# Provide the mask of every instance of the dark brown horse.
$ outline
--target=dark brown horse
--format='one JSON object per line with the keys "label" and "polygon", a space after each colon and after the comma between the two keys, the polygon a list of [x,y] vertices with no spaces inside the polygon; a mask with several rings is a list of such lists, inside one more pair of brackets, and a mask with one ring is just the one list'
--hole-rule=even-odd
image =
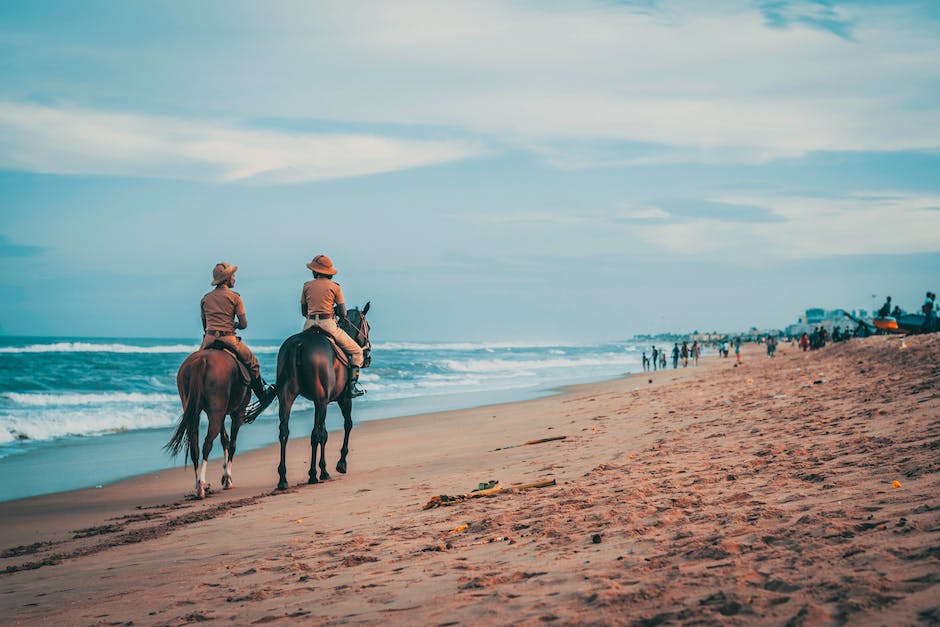
{"label": "dark brown horse", "polygon": [[[224,489],[233,488],[232,463],[236,448],[236,437],[245,417],[246,409],[250,396],[250,388],[245,384],[235,357],[227,351],[209,348],[192,353],[180,366],[177,376],[177,385],[184,410],[173,435],[164,449],[175,455],[181,451],[187,441],[195,473],[195,491],[198,498],[203,499],[208,485],[205,480],[207,461],[216,436],[220,434],[223,450],[223,474],[221,482]],[[208,430],[202,448],[202,462],[200,468],[198,439],[200,415],[204,410],[208,418]],[[226,433],[224,419],[226,415],[231,415],[231,437]]]}
{"label": "dark brown horse", "polygon": [[[328,435],[325,424],[328,404],[335,401],[340,408],[344,419],[344,438],[340,459],[336,467],[338,472],[346,473],[349,437],[352,426],[352,399],[347,388],[348,376],[347,368],[338,358],[332,344],[326,336],[312,329],[290,336],[280,347],[277,364],[277,383],[279,406],[279,429],[280,457],[278,490],[287,489],[286,447],[289,435],[288,424],[292,406],[298,395],[314,402],[314,424],[311,434],[311,457],[308,484],[331,478],[326,470],[325,449]],[[371,345],[369,341],[369,326],[365,316],[371,306],[368,302],[361,311],[354,309],[348,311],[347,320],[340,325],[364,349],[364,368],[371,364]],[[317,446],[320,450],[319,467],[319,480],[316,471]]]}

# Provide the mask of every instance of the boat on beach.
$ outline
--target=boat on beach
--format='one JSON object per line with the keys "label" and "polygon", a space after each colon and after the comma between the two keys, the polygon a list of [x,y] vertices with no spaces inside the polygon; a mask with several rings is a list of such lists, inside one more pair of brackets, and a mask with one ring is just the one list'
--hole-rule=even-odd
{"label": "boat on beach", "polygon": [[919,332],[923,329],[926,316],[923,314],[903,313],[898,316],[877,317],[873,319],[874,326],[880,331],[891,333],[915,333]]}

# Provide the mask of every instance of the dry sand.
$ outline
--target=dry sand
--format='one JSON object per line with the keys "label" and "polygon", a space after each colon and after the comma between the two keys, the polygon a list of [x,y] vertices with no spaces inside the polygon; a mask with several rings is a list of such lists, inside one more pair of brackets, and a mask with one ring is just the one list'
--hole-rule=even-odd
{"label": "dry sand", "polygon": [[[533,401],[361,424],[352,433],[349,473],[317,485],[298,485],[275,494],[277,451],[271,448],[236,457],[234,491],[216,492],[200,503],[184,497],[193,484],[190,468],[141,477],[108,487],[0,504],[0,615],[6,624],[181,624],[208,621],[229,623],[558,624],[911,624],[940,622],[940,393],[940,335],[868,338],[805,354],[785,345],[771,361],[754,346],[738,368],[732,359],[711,358],[697,368],[670,370],[569,389],[565,394]],[[462,494],[493,478],[504,486],[554,477],[556,485],[422,510],[432,496]],[[291,442],[288,464],[291,483],[305,481],[310,447],[305,437]],[[292,421],[293,436],[308,434],[312,417],[298,413]],[[333,433],[327,448],[331,472],[342,440]],[[566,439],[518,446],[533,439],[562,437]],[[209,474],[216,482],[221,471],[217,462]]]}

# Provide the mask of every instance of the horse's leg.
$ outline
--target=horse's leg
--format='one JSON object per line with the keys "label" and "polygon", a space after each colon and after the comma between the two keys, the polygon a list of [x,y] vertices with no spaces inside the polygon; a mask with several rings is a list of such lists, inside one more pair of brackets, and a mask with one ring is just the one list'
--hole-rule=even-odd
{"label": "horse's leg", "polygon": [[280,463],[278,467],[279,481],[277,487],[278,490],[286,490],[288,486],[286,475],[286,448],[289,436],[289,419],[292,406],[296,398],[296,394],[285,391],[283,398],[279,398],[279,431],[280,453]]}
{"label": "horse's leg", "polygon": [[231,437],[226,451],[227,463],[225,471],[227,478],[227,484],[223,477],[223,486],[227,489],[231,489],[234,487],[233,478],[233,462],[236,449],[236,443],[237,435],[244,418],[243,412],[237,413],[231,417]]}
{"label": "horse's leg", "polygon": [[[220,430],[220,438],[223,454],[223,460],[221,484],[225,490],[232,487],[230,450],[230,440],[226,430],[223,417],[222,424]],[[233,434],[234,432],[234,424],[233,426]]]}
{"label": "horse's leg", "polygon": [[352,399],[347,396],[338,401],[344,420],[344,435],[343,444],[341,450],[341,455],[336,467],[337,471],[345,474],[347,471],[347,459],[349,438],[352,427]]}
{"label": "horse's leg", "polygon": [[207,433],[202,446],[202,460],[200,468],[197,491],[200,499],[205,497],[205,491],[208,486],[206,479],[207,462],[215,439],[221,430],[224,419],[224,409],[211,408],[208,412],[208,424]]}
{"label": "horse's leg", "polygon": [[314,423],[310,438],[311,446],[311,454],[310,467],[308,473],[308,483],[313,484],[318,483],[316,471],[317,463],[317,449],[319,444],[320,452],[320,458],[319,462],[320,470],[320,480],[326,480],[331,477],[326,471],[325,456],[326,432],[325,423],[327,411],[327,403],[318,401],[315,405]]}
{"label": "horse's leg", "polygon": [[195,481],[194,486],[194,491],[199,498],[204,498],[204,494],[201,490],[199,475],[199,466],[198,421],[196,427],[189,432],[189,443],[190,455],[194,468],[194,477]]}

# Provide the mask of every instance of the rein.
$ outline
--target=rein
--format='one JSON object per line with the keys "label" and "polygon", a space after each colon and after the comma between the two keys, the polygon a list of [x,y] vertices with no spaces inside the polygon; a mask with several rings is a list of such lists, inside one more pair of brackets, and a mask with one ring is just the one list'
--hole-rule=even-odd
{"label": "rein", "polygon": [[348,327],[352,329],[355,329],[356,333],[355,341],[364,349],[371,349],[371,344],[368,335],[364,330],[365,322],[365,317],[361,315],[359,317],[359,325],[357,326],[350,321],[348,317],[344,317],[343,319]]}

